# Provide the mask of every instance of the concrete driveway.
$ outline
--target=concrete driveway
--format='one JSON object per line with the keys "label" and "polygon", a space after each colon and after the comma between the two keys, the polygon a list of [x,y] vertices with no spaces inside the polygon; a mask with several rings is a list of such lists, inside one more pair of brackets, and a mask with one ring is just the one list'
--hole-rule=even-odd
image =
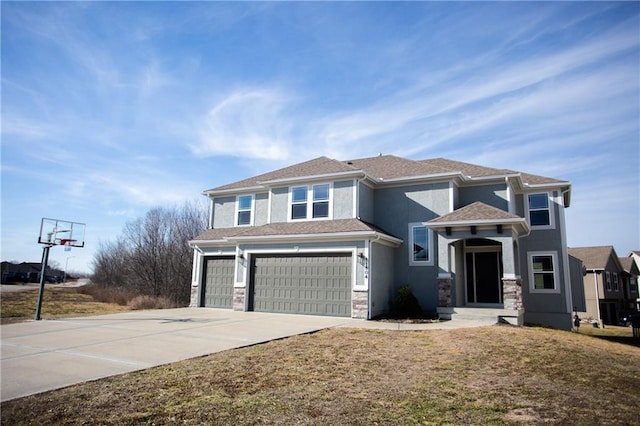
{"label": "concrete driveway", "polygon": [[290,336],[342,325],[350,325],[353,320],[346,318],[261,313],[201,308],[182,308],[166,310],[140,311],[89,317],[35,321],[0,326],[1,338],[1,400],[4,401],[91,380],[147,368],[229,349],[252,345]]}

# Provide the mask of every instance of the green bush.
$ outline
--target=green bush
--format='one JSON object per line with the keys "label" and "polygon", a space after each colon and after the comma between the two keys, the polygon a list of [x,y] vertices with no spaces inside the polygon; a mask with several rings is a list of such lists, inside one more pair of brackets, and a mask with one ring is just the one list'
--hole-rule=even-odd
{"label": "green bush", "polygon": [[397,295],[393,303],[393,312],[395,316],[405,318],[418,318],[423,316],[423,311],[417,299],[412,292],[410,286],[404,285],[399,288]]}

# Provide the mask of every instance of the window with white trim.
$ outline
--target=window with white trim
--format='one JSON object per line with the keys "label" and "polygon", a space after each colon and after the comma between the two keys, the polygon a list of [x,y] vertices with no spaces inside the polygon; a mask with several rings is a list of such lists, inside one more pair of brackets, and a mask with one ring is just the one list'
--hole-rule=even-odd
{"label": "window with white trim", "polygon": [[430,230],[426,227],[424,223],[409,223],[409,264],[413,266],[430,266],[434,264],[433,257],[433,252],[432,235]]}
{"label": "window with white trim", "polygon": [[557,257],[555,252],[534,252],[529,254],[529,277],[530,281],[529,286],[531,292],[550,293],[556,293],[560,291],[559,289],[557,265]]}
{"label": "window with white trim", "polygon": [[529,222],[532,228],[540,227],[541,228],[551,228],[554,226],[553,219],[552,205],[550,201],[550,194],[545,192],[546,193],[536,193],[528,195],[528,201],[527,205],[528,209]]}
{"label": "window with white trim", "polygon": [[305,186],[301,186],[291,187],[290,192],[290,220],[322,219],[331,217],[331,184],[327,183]]}
{"label": "window with white trim", "polygon": [[606,290],[608,291],[612,291],[612,287],[611,274],[609,271],[605,271],[605,282]]}
{"label": "window with white trim", "polygon": [[253,221],[253,195],[243,195],[237,197],[236,202],[237,209],[236,220],[236,226],[245,226],[252,225]]}

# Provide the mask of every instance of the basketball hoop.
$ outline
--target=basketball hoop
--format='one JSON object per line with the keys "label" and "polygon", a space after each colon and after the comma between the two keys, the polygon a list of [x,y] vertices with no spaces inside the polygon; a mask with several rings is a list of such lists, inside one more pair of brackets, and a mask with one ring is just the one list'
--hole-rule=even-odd
{"label": "basketball hoop", "polygon": [[64,246],[64,251],[66,252],[71,251],[71,249],[74,244],[77,240],[73,239],[60,239],[60,245]]}

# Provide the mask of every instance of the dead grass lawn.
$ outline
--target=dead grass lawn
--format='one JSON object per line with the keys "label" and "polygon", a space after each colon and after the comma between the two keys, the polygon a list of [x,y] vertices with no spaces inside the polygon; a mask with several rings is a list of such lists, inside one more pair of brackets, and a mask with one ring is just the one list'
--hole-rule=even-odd
{"label": "dead grass lawn", "polygon": [[[45,286],[41,311],[41,319],[51,319],[72,316],[82,316],[115,313],[130,310],[125,306],[120,306],[116,304],[96,302],[92,296],[78,293],[78,287],[61,287]],[[2,324],[32,320],[35,315],[37,300],[39,292],[37,287],[22,291],[1,293],[0,302],[0,315]]]}
{"label": "dead grass lawn", "polygon": [[241,424],[304,425],[567,424],[640,424],[640,348],[580,334],[539,328],[518,328],[507,326],[492,326],[472,329],[410,332],[333,329],[145,370],[7,402],[1,405],[3,425],[52,424],[138,424],[237,425]]}

